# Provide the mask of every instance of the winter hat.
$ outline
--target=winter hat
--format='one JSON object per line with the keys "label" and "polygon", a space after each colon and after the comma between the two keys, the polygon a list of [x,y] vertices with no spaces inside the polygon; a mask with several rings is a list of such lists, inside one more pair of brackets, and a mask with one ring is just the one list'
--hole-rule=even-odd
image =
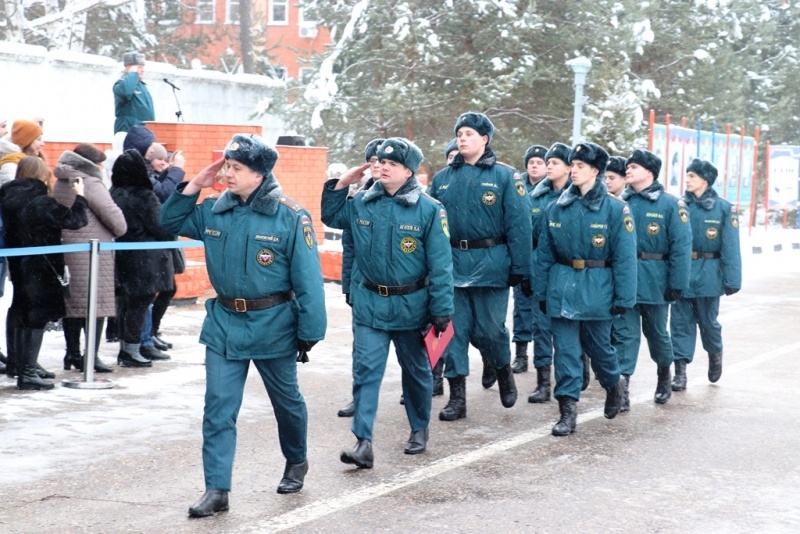
{"label": "winter hat", "polygon": [[145,66],[145,59],[142,53],[136,52],[128,52],[123,55],[123,65],[126,67],[133,65],[138,65]]}
{"label": "winter hat", "polygon": [[713,164],[705,160],[698,159],[693,160],[686,169],[686,172],[693,172],[703,179],[708,183],[708,186],[712,186],[716,181],[718,174],[717,168]]}
{"label": "winter hat", "polygon": [[606,172],[613,172],[625,178],[627,164],[626,163],[626,159],[620,156],[614,156],[609,158],[609,161],[607,165]]}
{"label": "winter hat", "polygon": [[488,136],[488,142],[491,142],[494,131],[494,128],[493,124],[485,114],[474,112],[468,112],[461,115],[456,122],[454,129],[454,133],[457,134],[459,129],[463,127],[469,127],[477,131],[480,135],[484,135]]}
{"label": "winter hat", "polygon": [[149,177],[145,161],[141,154],[135,149],[128,149],[116,158],[112,168],[112,185],[118,187],[132,186],[152,189],[153,185]]}
{"label": "winter hat", "polygon": [[153,150],[151,154],[151,159],[167,159],[168,155],[166,148],[162,144],[158,143],[152,143]]}
{"label": "winter hat", "polygon": [[655,180],[658,179],[662,163],[660,158],[651,152],[643,149],[635,149],[631,154],[626,161],[626,166],[632,163],[637,164],[651,172]]}
{"label": "winter hat", "polygon": [[123,142],[123,150],[136,149],[143,157],[156,139],[155,134],[142,125],[134,125],[129,130]]}
{"label": "winter hat", "polygon": [[34,122],[22,120],[18,120],[13,123],[11,137],[11,141],[22,149],[26,148],[38,138],[43,132],[41,127]]}
{"label": "winter hat", "polygon": [[444,152],[445,158],[448,158],[449,154],[453,151],[458,150],[457,145],[457,139],[453,138],[447,145]]}
{"label": "winter hat", "polygon": [[106,154],[95,146],[88,143],[80,143],[73,150],[73,152],[95,164],[103,163],[107,158]]}
{"label": "winter hat", "polygon": [[380,138],[376,138],[369,142],[365,147],[365,161],[369,162],[372,157],[377,155],[377,151],[380,146],[384,141],[386,139]]}
{"label": "winter hat", "polygon": [[423,159],[423,154],[419,148],[409,140],[402,138],[387,138],[380,146],[377,151],[377,155],[380,160],[387,159],[400,163],[409,169],[414,173],[416,173]]}
{"label": "winter hat", "polygon": [[572,149],[569,156],[569,164],[571,165],[573,161],[582,161],[599,170],[600,175],[604,173],[606,169],[609,157],[607,152],[597,144],[589,142],[585,142],[579,144]]}
{"label": "winter hat", "polygon": [[527,167],[529,160],[535,157],[544,160],[548,150],[547,148],[541,145],[533,145],[527,149],[524,155],[524,163],[523,168]]}
{"label": "winter hat", "polygon": [[571,149],[568,145],[564,144],[565,143],[555,142],[545,154],[545,162],[547,162],[552,158],[556,158],[562,161],[566,164],[569,164],[569,156]]}
{"label": "winter hat", "polygon": [[253,171],[260,174],[265,177],[269,176],[278,159],[279,155],[275,148],[265,143],[262,138],[253,134],[235,134],[224,151],[224,155],[225,159],[233,159],[247,166]]}

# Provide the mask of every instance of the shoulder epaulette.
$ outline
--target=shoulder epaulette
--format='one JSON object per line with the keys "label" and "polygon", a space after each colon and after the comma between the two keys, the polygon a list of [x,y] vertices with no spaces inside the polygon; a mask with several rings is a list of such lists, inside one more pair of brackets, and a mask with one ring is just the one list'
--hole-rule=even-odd
{"label": "shoulder epaulette", "polygon": [[426,197],[431,200],[437,204],[441,205],[441,202],[437,199],[428,194],[428,193],[424,191],[420,194],[425,197]]}
{"label": "shoulder epaulette", "polygon": [[294,211],[299,212],[305,209],[299,203],[294,200],[290,198],[285,196],[281,196],[280,203],[288,207]]}
{"label": "shoulder epaulette", "polygon": [[496,164],[498,164],[508,168],[515,172],[516,172],[516,168],[515,168],[508,164],[500,161],[496,161]]}

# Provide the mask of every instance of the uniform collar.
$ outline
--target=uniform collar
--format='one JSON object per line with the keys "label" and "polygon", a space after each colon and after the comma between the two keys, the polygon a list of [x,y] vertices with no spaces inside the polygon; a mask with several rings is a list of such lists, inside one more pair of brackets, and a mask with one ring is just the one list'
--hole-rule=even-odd
{"label": "uniform collar", "polygon": [[[487,145],[483,154],[476,162],[474,165],[475,167],[487,169],[492,167],[497,161],[496,157],[490,147]],[[458,168],[466,164],[465,160],[461,154],[457,154],[450,164],[451,167]]]}
{"label": "uniform collar", "polygon": [[684,198],[687,204],[698,203],[704,210],[711,210],[714,206],[718,198],[718,194],[713,188],[709,187],[699,198],[692,193],[687,191],[684,196]]}
{"label": "uniform collar", "polygon": [[604,176],[601,172],[598,176],[594,187],[584,195],[581,195],[580,189],[572,183],[566,188],[557,201],[558,206],[568,206],[578,199],[585,207],[591,211],[599,211],[603,201],[608,195],[608,190],[603,182]]}
{"label": "uniform collar", "polygon": [[[282,190],[279,184],[271,173],[263,179],[264,180],[259,188],[251,196],[246,203],[254,211],[266,215],[274,215],[277,211],[282,195]],[[220,196],[212,208],[212,213],[218,214],[232,209],[241,205],[239,197],[226,190]]]}
{"label": "uniform collar", "polygon": [[[412,175],[398,190],[392,197],[400,204],[404,206],[412,206],[417,203],[422,192],[422,189],[416,177]],[[381,182],[377,180],[372,187],[363,193],[363,200],[365,203],[374,201],[383,196],[388,196]]]}
{"label": "uniform collar", "polygon": [[656,180],[651,185],[637,193],[632,187],[626,186],[621,195],[621,199],[625,201],[634,196],[638,195],[650,201],[654,202],[658,200],[658,199],[664,191],[664,187],[660,182]]}
{"label": "uniform collar", "polygon": [[[540,182],[538,183],[531,194],[532,198],[539,198],[548,195],[554,191],[553,182],[547,178],[545,178]],[[572,183],[571,178],[568,178],[565,183],[564,190],[568,189]]]}

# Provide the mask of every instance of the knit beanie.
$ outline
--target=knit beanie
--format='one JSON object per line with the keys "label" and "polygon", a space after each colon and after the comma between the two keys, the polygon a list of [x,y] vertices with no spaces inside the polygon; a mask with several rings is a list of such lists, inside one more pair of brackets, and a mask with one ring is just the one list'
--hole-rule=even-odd
{"label": "knit beanie", "polygon": [[134,125],[128,131],[123,143],[123,150],[136,149],[143,157],[156,139],[155,134],[144,126],[142,125]]}
{"label": "knit beanie", "polygon": [[23,150],[36,140],[43,132],[41,127],[34,122],[22,120],[18,120],[13,123],[11,137],[11,141]]}

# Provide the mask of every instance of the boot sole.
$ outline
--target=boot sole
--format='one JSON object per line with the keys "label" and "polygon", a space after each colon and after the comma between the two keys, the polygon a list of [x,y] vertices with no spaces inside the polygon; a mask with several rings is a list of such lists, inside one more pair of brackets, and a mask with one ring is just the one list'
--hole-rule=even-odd
{"label": "boot sole", "polygon": [[457,414],[455,417],[445,416],[440,413],[439,416],[439,420],[444,421],[455,421],[462,418],[466,418],[466,412],[465,412]]}
{"label": "boot sole", "polygon": [[201,518],[214,516],[216,513],[227,512],[229,509],[229,505],[224,507],[217,510],[205,513],[201,513],[190,509],[189,512],[189,518]]}
{"label": "boot sole", "polygon": [[364,462],[356,459],[349,455],[349,453],[343,452],[340,455],[341,462],[346,464],[355,465],[360,468],[369,469],[373,468],[373,462]]}
{"label": "boot sole", "polygon": [[119,366],[124,367],[137,368],[152,367],[152,363],[148,362],[149,363],[133,363],[125,361],[119,361],[118,364]]}

